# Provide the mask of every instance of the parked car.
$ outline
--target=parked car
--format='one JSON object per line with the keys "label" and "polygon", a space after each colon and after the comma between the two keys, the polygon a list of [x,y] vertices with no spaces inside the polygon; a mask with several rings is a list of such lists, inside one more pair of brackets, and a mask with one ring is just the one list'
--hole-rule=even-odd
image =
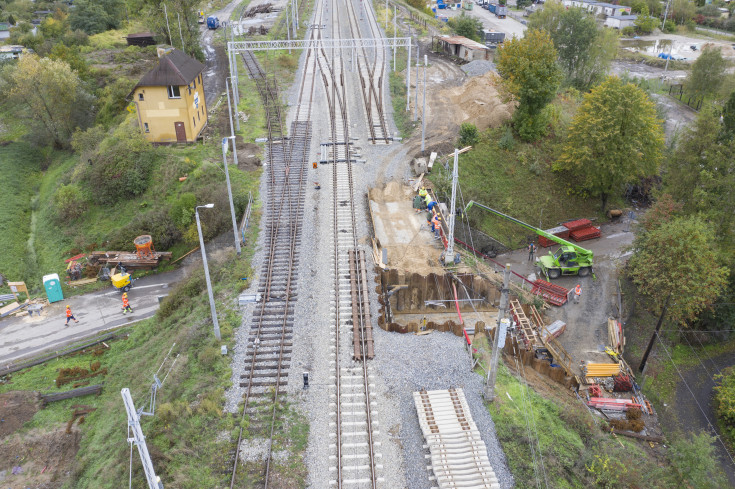
{"label": "parked car", "polygon": [[214,16],[211,16],[207,18],[207,27],[210,29],[216,29],[220,27],[220,22],[218,18]]}

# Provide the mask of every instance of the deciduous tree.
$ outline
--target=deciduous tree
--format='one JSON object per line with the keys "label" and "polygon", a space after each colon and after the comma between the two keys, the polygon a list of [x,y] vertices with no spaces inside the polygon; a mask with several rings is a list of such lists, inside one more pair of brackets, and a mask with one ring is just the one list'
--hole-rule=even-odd
{"label": "deciduous tree", "polygon": [[682,204],[684,212],[688,214],[701,214],[707,218],[713,231],[711,239],[730,249],[735,243],[735,216],[733,212],[735,203],[735,139],[721,137],[724,126],[720,121],[718,112],[709,107],[701,111],[695,123],[684,133],[678,146],[672,157],[668,158],[663,168],[664,185],[667,192],[670,192],[674,199]]}
{"label": "deciduous tree", "polygon": [[622,81],[617,76],[612,76],[585,95],[584,100],[574,117],[569,130],[569,134],[561,156],[554,166],[554,170],[567,171],[575,190],[600,197],[604,212],[609,195],[622,190],[623,184],[637,182],[640,178],[655,175],[662,157],[664,138],[661,122],[657,117],[655,105],[639,87]]}
{"label": "deciduous tree", "polygon": [[633,244],[634,253],[629,262],[632,279],[641,293],[651,298],[653,302],[653,313],[661,314],[668,302],[668,318],[684,327],[713,303],[726,286],[727,268],[719,265],[715,246],[711,239],[711,232],[706,223],[696,216],[673,218],[657,227],[637,235]]}
{"label": "deciduous tree", "polygon": [[483,27],[481,22],[478,18],[463,14],[450,20],[449,23],[458,35],[477,41],[480,40],[479,30]]}
{"label": "deciduous tree", "polygon": [[46,58],[39,58],[34,55],[26,55],[21,58],[13,69],[9,71],[8,81],[9,89],[8,101],[15,105],[17,116],[25,120],[31,131],[31,136],[42,145],[51,145],[57,148],[69,147],[71,135],[76,127],[86,127],[92,119],[93,114],[92,105],[94,99],[84,91],[78,75],[65,62]]}
{"label": "deciduous tree", "polygon": [[717,94],[726,76],[727,63],[723,57],[719,47],[706,46],[696,61],[692,64],[692,68],[687,78],[686,88],[701,96]]}
{"label": "deciduous tree", "polygon": [[557,53],[550,36],[545,30],[529,29],[523,38],[514,38],[504,43],[498,49],[497,66],[507,88],[519,101],[519,106],[514,115],[514,125],[523,140],[535,140],[545,134],[549,119],[544,109],[553,99],[556,94],[562,75],[556,61]]}
{"label": "deciduous tree", "polygon": [[718,457],[714,447],[717,442],[715,437],[703,432],[699,434],[692,434],[684,438],[675,439],[671,444],[670,455],[679,480],[680,487],[690,487],[700,489],[719,489],[728,485],[723,473],[719,466]]}
{"label": "deciduous tree", "polygon": [[618,41],[617,34],[612,30],[598,27],[594,17],[581,8],[567,8],[557,1],[546,2],[543,9],[536,11],[529,20],[529,28],[543,29],[549,33],[557,50],[559,62],[564,72],[567,84],[583,90],[587,89],[598,82],[608,70],[610,63],[616,54]]}

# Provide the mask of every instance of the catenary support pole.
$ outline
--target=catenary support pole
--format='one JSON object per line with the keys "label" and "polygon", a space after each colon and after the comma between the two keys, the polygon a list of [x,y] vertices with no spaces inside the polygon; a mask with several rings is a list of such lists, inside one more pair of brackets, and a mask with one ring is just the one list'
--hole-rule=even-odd
{"label": "catenary support pole", "polygon": [[200,242],[200,246],[204,269],[205,273],[205,277],[208,293],[213,324],[215,337],[218,341],[221,341],[221,337],[213,294],[211,284],[203,238],[198,210],[200,207],[209,208],[215,207],[212,203],[205,206],[199,206],[195,207],[195,215],[198,233]]}
{"label": "catenary support pole", "polygon": [[417,88],[415,91],[414,118],[414,122],[417,121],[418,115],[418,91],[419,69],[420,46],[417,39],[416,58],[415,66],[416,68],[416,78]]}
{"label": "catenary support pole", "polygon": [[454,163],[452,177],[450,212],[448,222],[448,240],[444,263],[448,265],[454,262],[454,253],[453,248],[456,205],[456,190],[458,178],[458,164],[459,150],[455,147],[454,156]]}
{"label": "catenary support pole", "polygon": [[[398,37],[397,36],[397,8],[394,4],[394,17],[393,21],[394,31],[394,38]],[[396,69],[396,62],[397,48],[395,45],[393,48],[393,70],[395,73]],[[407,68],[408,70],[408,65]]]}
{"label": "catenary support pole", "polygon": [[509,299],[509,284],[511,269],[511,264],[506,264],[503,277],[503,287],[501,291],[501,298],[493,344],[490,368],[487,375],[484,398],[488,402],[492,402],[495,396],[494,391],[497,375],[499,351],[499,346],[501,339],[501,323],[507,314]]}
{"label": "catenary support pole", "polygon": [[[410,104],[409,106],[410,98],[410,68],[409,70],[407,66],[406,85],[407,94],[406,101],[406,111],[407,113],[410,109]],[[407,47],[408,57],[409,61],[411,58],[411,46],[412,42],[409,42]]]}
{"label": "catenary support pole", "polygon": [[426,74],[428,62],[428,55],[424,55],[423,86],[423,100],[422,123],[422,131],[421,152],[423,153],[425,150],[425,137],[426,115]]}

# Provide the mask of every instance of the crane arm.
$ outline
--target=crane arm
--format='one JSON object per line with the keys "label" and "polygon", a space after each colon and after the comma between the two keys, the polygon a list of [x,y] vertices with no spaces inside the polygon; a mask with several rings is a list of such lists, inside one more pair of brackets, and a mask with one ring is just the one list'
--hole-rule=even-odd
{"label": "crane arm", "polygon": [[500,217],[513,222],[534,232],[540,236],[542,236],[558,244],[572,247],[578,254],[593,257],[593,252],[545,231],[530,225],[487,206],[471,200],[464,209],[465,213],[475,206],[479,207]]}

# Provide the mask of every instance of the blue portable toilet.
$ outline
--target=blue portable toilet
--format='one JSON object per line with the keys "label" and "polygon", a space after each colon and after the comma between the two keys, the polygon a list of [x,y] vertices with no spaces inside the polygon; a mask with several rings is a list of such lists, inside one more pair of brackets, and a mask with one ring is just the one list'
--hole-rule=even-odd
{"label": "blue portable toilet", "polygon": [[60,301],[64,299],[60,280],[58,274],[54,273],[55,274],[51,274],[43,276],[43,281],[44,287],[46,291],[49,302],[52,303]]}

